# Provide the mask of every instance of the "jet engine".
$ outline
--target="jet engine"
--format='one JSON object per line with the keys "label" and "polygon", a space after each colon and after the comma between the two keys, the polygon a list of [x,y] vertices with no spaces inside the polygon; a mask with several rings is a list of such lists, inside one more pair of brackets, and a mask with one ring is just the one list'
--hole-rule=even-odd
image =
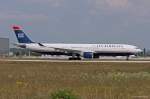
{"label": "jet engine", "polygon": [[89,59],[93,58],[93,52],[83,52],[83,57]]}

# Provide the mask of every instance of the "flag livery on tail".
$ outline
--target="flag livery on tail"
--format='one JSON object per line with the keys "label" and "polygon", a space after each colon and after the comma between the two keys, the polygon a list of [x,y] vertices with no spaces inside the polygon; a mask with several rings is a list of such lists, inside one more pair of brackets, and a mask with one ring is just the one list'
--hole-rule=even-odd
{"label": "flag livery on tail", "polygon": [[14,25],[13,28],[14,31],[16,35],[17,39],[19,43],[33,43],[23,31],[20,26],[18,26]]}

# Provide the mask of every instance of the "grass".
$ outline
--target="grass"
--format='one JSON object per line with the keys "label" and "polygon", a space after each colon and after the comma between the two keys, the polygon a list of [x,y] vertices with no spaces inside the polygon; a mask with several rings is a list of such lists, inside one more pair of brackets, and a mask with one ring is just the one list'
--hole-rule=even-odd
{"label": "grass", "polygon": [[150,63],[69,63],[41,62],[12,62],[0,61],[0,99],[50,99],[50,94],[57,90],[62,89],[69,89],[73,90],[75,94],[79,95],[82,99],[149,99],[150,93]]}

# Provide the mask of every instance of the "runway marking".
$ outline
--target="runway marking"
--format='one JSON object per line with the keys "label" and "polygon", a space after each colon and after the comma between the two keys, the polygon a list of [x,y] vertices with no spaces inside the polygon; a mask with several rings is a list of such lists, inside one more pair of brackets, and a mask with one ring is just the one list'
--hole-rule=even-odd
{"label": "runway marking", "polygon": [[87,61],[89,60],[83,60],[79,61],[75,60],[74,61],[66,60],[25,60],[21,59],[23,60],[11,59],[0,59],[0,61],[16,62],[50,62],[63,63],[61,62],[66,63],[150,63],[150,61],[125,61],[119,60],[121,61],[116,60],[118,61],[112,60],[107,60],[109,61],[105,60],[107,61],[99,60],[94,61],[92,60]]}

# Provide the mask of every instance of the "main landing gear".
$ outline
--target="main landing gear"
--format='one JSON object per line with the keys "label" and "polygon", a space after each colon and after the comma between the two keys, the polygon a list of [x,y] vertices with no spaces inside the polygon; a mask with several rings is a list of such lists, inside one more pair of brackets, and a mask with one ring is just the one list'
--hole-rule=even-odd
{"label": "main landing gear", "polygon": [[69,57],[69,60],[81,60],[81,59],[80,55],[77,55],[73,54],[72,57]]}
{"label": "main landing gear", "polygon": [[128,61],[129,60],[129,56],[130,55],[126,56],[126,60]]}
{"label": "main landing gear", "polygon": [[69,60],[81,60],[81,58],[79,57],[70,57]]}

